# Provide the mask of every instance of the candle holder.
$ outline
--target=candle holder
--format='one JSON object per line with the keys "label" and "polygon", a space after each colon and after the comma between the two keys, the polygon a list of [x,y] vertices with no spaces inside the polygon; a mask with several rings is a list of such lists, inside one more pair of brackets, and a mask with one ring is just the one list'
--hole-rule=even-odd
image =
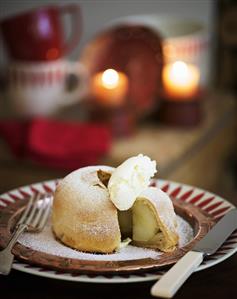
{"label": "candle holder", "polygon": [[112,69],[108,69],[104,71],[97,73],[92,77],[91,82],[91,97],[89,107],[90,115],[92,120],[102,123],[110,127],[112,134],[117,137],[128,136],[132,134],[134,130],[135,125],[136,113],[134,107],[134,105],[128,96],[128,92],[129,82],[128,78],[126,74]]}
{"label": "candle holder", "polygon": [[200,90],[196,95],[191,98],[187,98],[184,100],[175,100],[169,97],[164,94],[161,100],[161,103],[158,112],[158,117],[161,122],[170,125],[174,126],[187,127],[191,127],[195,126],[199,124],[202,118],[203,113],[202,108],[202,93]]}
{"label": "candle holder", "polygon": [[119,106],[107,106],[99,104],[93,97],[87,102],[89,103],[88,107],[90,118],[93,121],[101,123],[107,126],[111,129],[111,132],[114,137],[127,137],[132,135],[135,131],[136,117],[132,108],[129,100],[124,101],[124,104]]}
{"label": "candle holder", "polygon": [[201,107],[201,101],[199,81],[200,81],[200,71],[197,66],[187,63],[183,61],[178,60],[174,62],[166,64],[163,68],[162,72],[163,94],[163,100],[159,112],[159,119],[163,122],[171,125],[186,126],[192,126],[196,125],[200,122],[202,114]]}

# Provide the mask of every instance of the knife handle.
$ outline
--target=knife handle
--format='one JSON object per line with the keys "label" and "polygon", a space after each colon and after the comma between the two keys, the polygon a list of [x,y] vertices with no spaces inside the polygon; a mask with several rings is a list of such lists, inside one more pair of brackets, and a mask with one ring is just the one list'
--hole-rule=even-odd
{"label": "knife handle", "polygon": [[152,286],[151,291],[151,295],[157,297],[168,298],[172,298],[173,296],[178,290],[186,280],[197,268],[203,260],[203,252],[190,251],[182,257],[177,263]]}

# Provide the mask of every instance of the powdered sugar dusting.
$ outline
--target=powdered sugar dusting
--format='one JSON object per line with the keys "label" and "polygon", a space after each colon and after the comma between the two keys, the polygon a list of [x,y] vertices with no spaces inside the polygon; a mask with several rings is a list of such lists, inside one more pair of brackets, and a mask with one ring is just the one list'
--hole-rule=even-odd
{"label": "powdered sugar dusting", "polygon": [[112,172],[114,168],[110,167],[101,165],[102,166],[90,166],[78,169],[69,174],[65,178],[60,181],[59,186],[66,194],[70,188],[74,194],[80,194],[80,198],[84,200],[80,203],[83,204],[83,201],[88,202],[89,200],[95,202],[104,202],[107,196],[108,191],[97,186],[100,181],[97,175],[97,171],[101,169],[108,172]]}
{"label": "powdered sugar dusting", "polygon": [[[107,261],[116,261],[131,260],[147,258],[159,259],[162,253],[154,250],[141,248],[129,245],[118,252],[111,254],[94,254],[81,252],[70,248],[62,244],[56,240],[52,232],[51,225],[50,219],[43,231],[37,234],[31,233],[25,233],[19,238],[19,242],[23,245],[32,249],[38,251],[62,257],[69,258],[84,260]],[[193,239],[193,230],[191,226],[185,220],[178,216],[177,215],[178,228],[178,232],[180,237],[179,242],[179,247],[182,247]]]}

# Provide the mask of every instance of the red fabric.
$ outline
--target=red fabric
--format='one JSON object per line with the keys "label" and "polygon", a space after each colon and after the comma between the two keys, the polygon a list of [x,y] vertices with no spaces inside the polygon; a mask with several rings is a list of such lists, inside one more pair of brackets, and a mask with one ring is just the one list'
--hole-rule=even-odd
{"label": "red fabric", "polygon": [[27,142],[27,134],[29,126],[29,122],[22,122],[20,123],[16,121],[1,121],[0,124],[0,136],[3,137],[10,147],[12,151],[16,156],[20,156],[24,155],[25,150],[25,146]]}
{"label": "red fabric", "polygon": [[103,156],[107,154],[110,148],[111,142],[111,136],[108,128],[102,125],[81,123],[65,122],[55,120],[41,119],[36,119],[29,122],[5,121],[0,122],[0,136],[2,136],[8,144],[14,154],[18,157],[26,157],[35,161],[41,164],[56,168],[71,170],[88,165],[97,164]]}

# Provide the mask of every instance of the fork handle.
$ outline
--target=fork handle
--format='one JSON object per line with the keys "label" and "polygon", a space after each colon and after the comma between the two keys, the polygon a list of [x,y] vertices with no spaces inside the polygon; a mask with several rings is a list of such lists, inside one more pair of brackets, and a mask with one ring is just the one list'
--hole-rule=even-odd
{"label": "fork handle", "polygon": [[27,225],[25,224],[20,224],[17,228],[15,232],[13,234],[8,244],[4,249],[0,251],[0,274],[7,275],[10,273],[12,265],[14,258],[14,256],[11,251],[17,240],[22,233],[27,227]]}

